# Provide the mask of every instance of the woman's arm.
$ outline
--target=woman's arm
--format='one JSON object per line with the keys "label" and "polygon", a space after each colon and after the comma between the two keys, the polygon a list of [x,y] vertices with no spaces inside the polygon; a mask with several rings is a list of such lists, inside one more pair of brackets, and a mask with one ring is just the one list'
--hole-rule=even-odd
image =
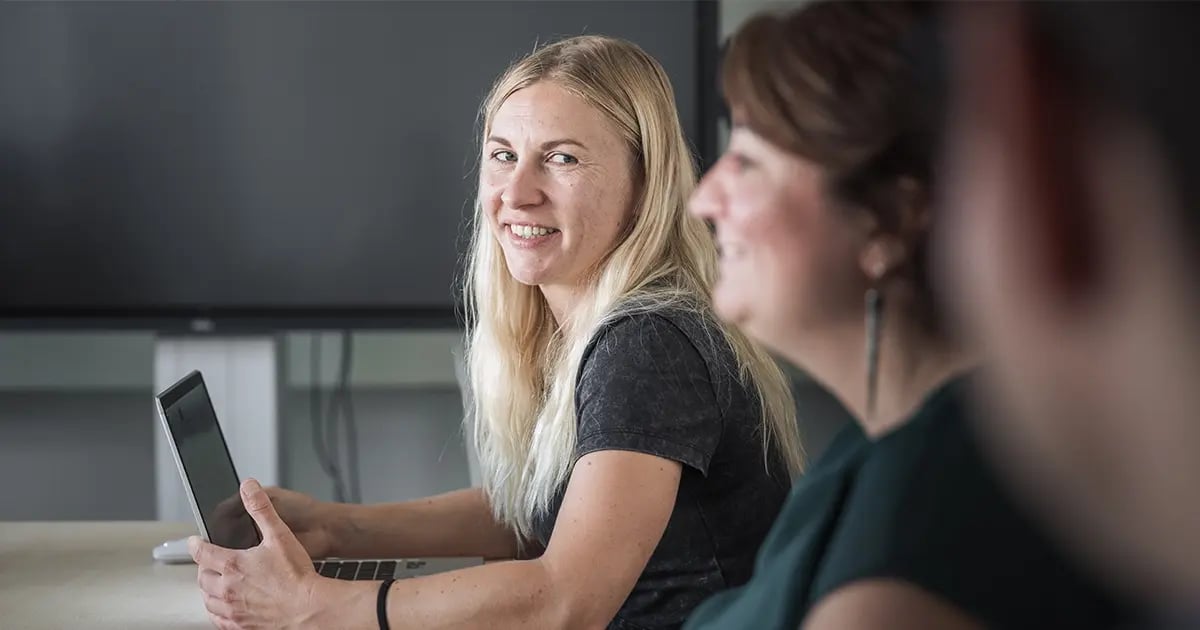
{"label": "woman's arm", "polygon": [[802,630],[870,630],[887,627],[892,630],[981,630],[983,626],[959,609],[916,586],[899,580],[871,579],[855,582],[839,588],[821,599],[802,623]]}
{"label": "woman's arm", "polygon": [[336,504],[330,519],[331,555],[350,558],[427,557],[481,557],[489,559],[515,559],[518,553],[517,536],[513,530],[496,521],[483,491],[476,487],[407,502],[371,505]]}
{"label": "woman's arm", "polygon": [[[394,629],[479,627],[498,628],[603,628],[613,618],[632,589],[663,534],[673,509],[682,471],[682,464],[647,454],[622,451],[600,451],[583,456],[574,467],[552,537],[544,554],[538,559],[500,563],[393,583],[388,600],[389,625]],[[379,583],[324,581],[326,612],[348,627],[376,628],[375,600]]]}

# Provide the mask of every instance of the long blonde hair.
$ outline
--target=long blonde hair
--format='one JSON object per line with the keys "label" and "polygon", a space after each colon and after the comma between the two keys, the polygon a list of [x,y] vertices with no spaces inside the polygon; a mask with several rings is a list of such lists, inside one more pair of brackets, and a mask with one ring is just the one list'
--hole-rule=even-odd
{"label": "long blonde hair", "polygon": [[[580,36],[545,45],[511,66],[495,83],[480,112],[485,139],[497,110],[511,94],[540,81],[551,81],[579,97],[605,115],[621,133],[640,171],[640,196],[633,224],[593,275],[587,296],[567,322],[557,323],[538,287],[520,284],[510,275],[501,249],[490,229],[477,199],[465,287],[468,333],[468,372],[475,400],[467,421],[478,452],[484,488],[497,519],[513,528],[522,539],[531,539],[534,516],[546,511],[570,473],[576,441],[575,386],[584,350],[601,326],[634,310],[650,310],[674,303],[709,314],[709,293],[716,277],[716,246],[705,224],[684,210],[696,181],[695,167],[680,125],[669,80],[661,66],[635,44],[609,37]],[[711,343],[729,343],[738,359],[739,377],[756,391],[762,413],[764,456],[775,448],[793,475],[801,469],[803,459],[789,384],[772,357],[736,330],[708,316]]]}

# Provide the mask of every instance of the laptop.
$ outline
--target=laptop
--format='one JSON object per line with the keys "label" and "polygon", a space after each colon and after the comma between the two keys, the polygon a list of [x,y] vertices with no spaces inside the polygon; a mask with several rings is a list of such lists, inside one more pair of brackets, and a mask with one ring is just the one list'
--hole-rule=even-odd
{"label": "laptop", "polygon": [[[157,408],[201,535],[205,540],[226,548],[245,549],[258,545],[262,539],[257,527],[241,505],[239,490],[240,482],[201,373],[194,371],[156,396]],[[356,560],[331,558],[313,560],[314,569],[322,576],[346,580],[368,580],[399,579],[432,574],[482,564],[480,558],[380,559]]]}

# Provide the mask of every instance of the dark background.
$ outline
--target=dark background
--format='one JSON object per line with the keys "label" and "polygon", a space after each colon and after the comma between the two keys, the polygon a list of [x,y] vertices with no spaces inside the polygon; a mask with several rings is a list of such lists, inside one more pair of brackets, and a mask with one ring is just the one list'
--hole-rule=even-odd
{"label": "dark background", "polygon": [[256,321],[269,326],[314,324],[399,327],[454,324],[455,282],[475,186],[477,109],[492,83],[508,64],[541,42],[585,32],[631,38],[659,60],[671,75],[684,127],[702,162],[713,156],[715,124],[710,79],[717,41],[715,4],[683,1],[455,2],[188,3],[21,3],[0,5],[0,326],[165,328],[198,318]]}

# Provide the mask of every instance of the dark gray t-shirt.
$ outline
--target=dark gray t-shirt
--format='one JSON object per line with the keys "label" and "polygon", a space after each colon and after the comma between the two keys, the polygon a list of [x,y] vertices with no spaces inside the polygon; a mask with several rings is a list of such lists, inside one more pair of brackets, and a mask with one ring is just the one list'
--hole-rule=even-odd
{"label": "dark gray t-shirt", "polygon": [[[764,458],[759,407],[754,390],[741,384],[734,356],[715,325],[700,312],[672,308],[622,317],[597,332],[585,354],[576,385],[576,410],[578,421],[576,459],[597,450],[639,451],[679,462],[685,465],[673,511],[663,537],[609,629],[678,628],[697,605],[716,592],[745,583],[751,576],[755,554],[780,510],[791,486],[783,461],[773,454],[768,473]],[[565,490],[564,485],[548,514],[535,519],[535,535],[543,547],[548,543]]]}

